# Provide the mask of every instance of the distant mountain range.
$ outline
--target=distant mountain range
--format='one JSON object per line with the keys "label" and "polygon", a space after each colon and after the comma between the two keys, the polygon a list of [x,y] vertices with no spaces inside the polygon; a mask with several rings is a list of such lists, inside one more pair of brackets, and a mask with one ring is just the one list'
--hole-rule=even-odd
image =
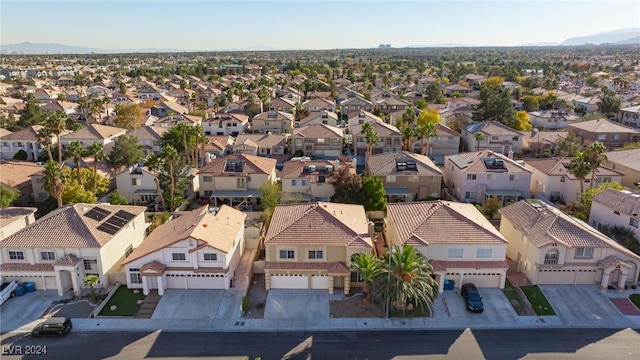
{"label": "distant mountain range", "polygon": [[[36,43],[25,42],[17,44],[0,45],[0,54],[83,54],[132,53],[157,53],[180,52],[207,51],[205,50],[197,50],[169,48],[113,49],[90,48],[70,45],[50,43]],[[633,44],[640,44],[640,28],[627,28],[585,36],[575,37],[567,39],[561,43],[545,42],[523,44],[519,46],[564,46],[612,44],[626,45]],[[261,51],[278,50],[270,46],[260,45],[241,49],[226,49],[208,50],[211,51]],[[423,45],[416,45],[408,46],[413,48],[426,47],[478,47],[478,45],[449,43],[439,43],[441,44]]]}

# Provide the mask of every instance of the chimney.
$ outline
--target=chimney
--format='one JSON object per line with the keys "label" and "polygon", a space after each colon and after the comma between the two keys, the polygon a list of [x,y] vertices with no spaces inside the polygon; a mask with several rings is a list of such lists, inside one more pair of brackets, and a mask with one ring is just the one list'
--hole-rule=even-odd
{"label": "chimney", "polygon": [[368,224],[368,233],[370,237],[373,237],[374,233],[375,225],[372,221],[369,221]]}

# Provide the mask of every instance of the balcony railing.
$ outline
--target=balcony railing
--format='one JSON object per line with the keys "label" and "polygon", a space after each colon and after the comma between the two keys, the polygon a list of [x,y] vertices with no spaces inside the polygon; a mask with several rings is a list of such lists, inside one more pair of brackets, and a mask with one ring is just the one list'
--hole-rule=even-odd
{"label": "balcony railing", "polygon": [[549,259],[545,259],[544,262],[545,265],[554,265],[558,264],[558,259],[554,259],[553,258]]}

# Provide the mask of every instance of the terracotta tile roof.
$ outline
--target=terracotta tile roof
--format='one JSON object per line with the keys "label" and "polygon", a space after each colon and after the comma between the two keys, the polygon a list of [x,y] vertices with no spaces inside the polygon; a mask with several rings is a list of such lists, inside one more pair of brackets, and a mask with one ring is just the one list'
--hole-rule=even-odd
{"label": "terracotta tile roof", "polygon": [[228,161],[244,161],[244,166],[241,172],[234,172],[234,174],[241,174],[245,175],[252,174],[271,174],[275,168],[277,161],[276,159],[268,158],[245,154],[233,154],[227,156],[215,158],[200,169],[199,173],[210,174],[218,176],[226,173],[225,169]]}
{"label": "terracotta tile roof", "polygon": [[632,150],[615,151],[604,153],[607,157],[609,163],[613,163],[618,164],[622,166],[628,167],[635,170],[640,171],[640,149],[630,149]]}
{"label": "terracotta tile roof", "polygon": [[0,138],[1,138],[7,135],[12,134],[12,132],[3,128],[0,128]]}
{"label": "terracotta tile roof", "polygon": [[588,132],[601,134],[606,133],[613,133],[618,134],[623,133],[640,134],[640,131],[634,129],[630,127],[622,125],[618,123],[613,122],[606,119],[596,119],[598,120],[585,121],[567,125],[568,130],[576,129],[581,130]]}
{"label": "terracotta tile roof", "polygon": [[387,204],[387,217],[389,222],[395,226],[400,243],[418,246],[440,243],[453,244],[477,243],[482,244],[504,244],[508,242],[500,233],[472,204],[444,201],[434,201],[432,202],[392,203]]}
{"label": "terracotta tile roof", "polygon": [[286,135],[282,134],[242,134],[237,136],[236,145],[242,143],[246,140],[250,140],[257,146],[261,148],[271,148],[280,144],[284,146],[286,139]]}
{"label": "terracotta tile roof", "polygon": [[[402,133],[393,125],[382,122],[376,122],[370,122],[374,130],[378,133],[380,137],[393,136],[397,136],[402,137]],[[357,124],[350,127],[350,132],[355,136],[362,134],[362,128],[364,124]]]}
{"label": "terracotta tile roof", "polygon": [[488,158],[494,158],[502,160],[507,173],[512,174],[530,174],[533,172],[524,166],[509,158],[508,157],[490,150],[482,150],[482,151],[462,153],[454,155],[445,156],[446,159],[451,159],[454,164],[464,173],[487,173],[489,171],[483,159]]}
{"label": "terracotta tile roof", "polygon": [[539,131],[535,132],[531,131],[529,132],[522,132],[523,136],[523,140],[530,144],[542,143],[545,144],[557,144],[561,140],[565,139],[568,134],[566,131]]}
{"label": "terracotta tile roof", "polygon": [[[278,121],[282,121],[284,120],[288,121],[293,120],[293,115],[286,112],[280,111],[267,111],[256,115],[253,119],[253,121],[258,120]],[[275,115],[274,119],[268,116],[272,116]]]}
{"label": "terracotta tile roof", "polygon": [[140,273],[145,272],[147,276],[150,275],[155,274],[159,276],[163,274],[166,268],[166,266],[158,261],[156,260],[155,260],[145,264],[140,268]]}
{"label": "terracotta tile roof", "polygon": [[633,216],[634,213],[636,218],[640,220],[640,193],[634,193],[627,191],[621,191],[613,189],[605,189],[605,190],[593,196],[592,201],[601,204],[610,208],[614,211],[618,211],[622,214]]}
{"label": "terracotta tile roof", "polygon": [[3,208],[0,208],[0,228],[12,223],[17,220],[23,218],[35,213],[37,210],[37,208],[31,207],[7,207]]}
{"label": "terracotta tile roof", "polygon": [[[526,166],[533,168],[549,176],[564,176],[570,179],[576,180],[577,178],[570,170],[570,165],[572,158],[558,157],[560,158],[535,159],[525,160]],[[624,174],[615,170],[602,166],[596,170],[596,178],[608,176],[624,176]],[[591,171],[586,176],[587,179],[591,177]]]}
{"label": "terracotta tile roof", "polygon": [[[0,241],[0,248],[14,247],[35,248],[45,247],[50,248],[100,248],[110,241],[115,236],[97,229],[104,222],[121,209],[137,217],[145,212],[146,207],[140,206],[97,204],[84,204],[80,203],[59,208],[39,219],[36,222]],[[110,212],[105,218],[99,221],[84,215],[96,207],[99,207]]]}
{"label": "terracotta tile roof", "polygon": [[49,263],[44,264],[44,263],[31,264],[27,263],[5,263],[0,265],[0,272],[4,273],[11,272],[53,272],[54,270],[53,264]]}
{"label": "terracotta tile roof", "polygon": [[209,213],[206,205],[170,221],[158,227],[125,259],[124,264],[128,263],[160,250],[185,239],[192,238],[198,241],[200,246],[201,242],[217,250],[228,254],[231,250],[239,230],[243,229],[247,215],[224,204],[215,216]]}
{"label": "terracotta tile roof", "polygon": [[493,121],[485,121],[476,123],[462,127],[466,131],[474,134],[478,131],[490,136],[519,136],[522,134],[517,131],[507,126],[497,122]]}
{"label": "terracotta tile roof", "polygon": [[338,137],[342,138],[344,134],[342,129],[335,127],[323,124],[312,124],[303,127],[295,128],[293,132],[292,138],[315,138],[322,137],[327,138]]}
{"label": "terracotta tile roof", "polygon": [[368,233],[368,220],[362,205],[319,202],[311,203],[280,205],[275,208],[269,228],[264,242],[265,246],[280,244],[314,244],[343,245],[347,247],[359,247],[372,248],[372,242],[371,237]]}
{"label": "terracotta tile roof", "polygon": [[[366,161],[367,163],[369,174],[374,175],[386,175],[393,174],[411,176],[409,175],[430,176],[443,176],[442,171],[427,156],[405,151],[399,152],[392,152],[372,155],[368,157]],[[417,171],[413,170],[397,170],[396,162],[403,160],[415,160]]]}
{"label": "terracotta tile roof", "polygon": [[76,131],[62,136],[61,138],[67,139],[71,141],[76,140],[102,140],[111,138],[116,137],[122,135],[126,133],[126,129],[104,125],[98,124],[91,124],[81,129]]}
{"label": "terracotta tile roof", "polygon": [[69,254],[55,261],[53,265],[56,266],[74,266],[81,261],[83,260],[72,254]]}
{"label": "terracotta tile roof", "polygon": [[40,172],[44,169],[43,167],[31,162],[16,160],[12,160],[0,159],[0,183],[7,185],[7,186],[16,188],[28,185],[31,189],[30,178],[31,176]]}
{"label": "terracotta tile roof", "polygon": [[325,262],[266,262],[265,265],[265,269],[270,270],[324,270],[329,273],[336,274],[345,274],[350,272],[346,266],[343,262],[333,262],[329,263]]}
{"label": "terracotta tile roof", "polygon": [[[283,168],[281,172],[281,178],[299,178],[304,173],[305,167],[312,165],[316,165],[316,171],[312,172],[308,172],[303,175],[309,175],[309,176],[313,174],[316,175],[325,173],[328,176],[335,170],[335,162],[327,160],[309,160],[291,161],[285,161]],[[327,172],[326,169],[327,166],[333,166],[334,168],[331,172]]]}
{"label": "terracotta tile roof", "polygon": [[437,137],[456,137],[460,138],[461,134],[452,129],[447,126],[437,122],[436,127]]}
{"label": "terracotta tile roof", "polygon": [[499,269],[504,270],[508,269],[508,264],[506,260],[500,261],[453,261],[433,260],[429,260],[430,263],[433,267],[434,271],[446,271],[454,269]]}

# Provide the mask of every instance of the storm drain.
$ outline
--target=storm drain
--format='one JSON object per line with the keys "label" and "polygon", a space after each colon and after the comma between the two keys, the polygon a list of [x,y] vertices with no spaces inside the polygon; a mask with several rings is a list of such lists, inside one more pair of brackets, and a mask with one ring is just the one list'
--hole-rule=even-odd
{"label": "storm drain", "polygon": [[245,321],[236,321],[234,325],[235,326],[245,326]]}

